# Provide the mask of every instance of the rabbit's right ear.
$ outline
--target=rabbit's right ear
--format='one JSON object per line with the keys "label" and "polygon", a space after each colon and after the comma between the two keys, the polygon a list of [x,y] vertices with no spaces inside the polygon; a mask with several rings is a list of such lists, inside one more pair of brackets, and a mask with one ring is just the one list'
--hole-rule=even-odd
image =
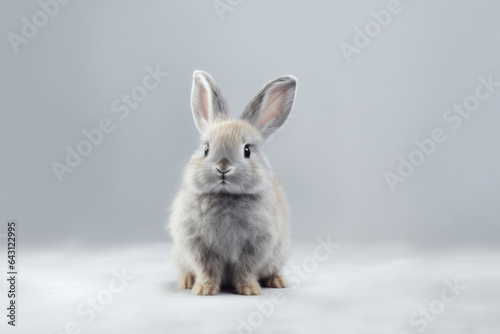
{"label": "rabbit's right ear", "polygon": [[201,133],[206,129],[208,124],[217,120],[227,118],[228,114],[226,103],[221,91],[209,74],[202,71],[195,71],[193,75],[193,81],[191,101],[192,111],[196,126]]}

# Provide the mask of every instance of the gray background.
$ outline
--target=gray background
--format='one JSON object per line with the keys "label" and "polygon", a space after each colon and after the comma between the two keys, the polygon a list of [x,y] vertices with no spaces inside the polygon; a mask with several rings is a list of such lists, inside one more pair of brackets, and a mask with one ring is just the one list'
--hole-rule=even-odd
{"label": "gray background", "polygon": [[[500,78],[499,3],[492,1],[401,1],[402,11],[348,64],[338,45],[343,41],[353,44],[354,28],[371,21],[370,11],[386,8],[388,1],[244,1],[220,19],[211,1],[74,1],[65,5],[16,55],[6,35],[10,32],[20,34],[23,15],[29,18],[41,8],[35,0],[18,2],[1,1],[0,152],[0,220],[17,219],[22,229],[23,244],[94,243],[98,244],[168,240],[163,228],[185,162],[197,145],[198,138],[190,110],[190,89],[193,69],[209,71],[225,93],[234,116],[238,116],[247,101],[265,82],[280,75],[293,74],[300,80],[293,116],[269,144],[267,153],[287,192],[293,216],[293,239],[304,241],[314,240],[317,236],[331,234],[337,241],[411,241],[437,245],[493,242],[499,233],[500,159],[498,145],[500,138],[500,90],[487,99],[459,130],[453,131],[442,119],[445,110],[474,92],[479,76]],[[413,140],[427,138],[436,126],[445,129],[449,139],[392,193],[382,174],[398,169],[398,155],[406,156],[416,148]],[[102,118],[110,118],[116,127],[61,184],[50,166],[53,161],[64,162],[67,144],[74,148],[83,137],[81,130],[96,128]],[[158,66],[170,75],[122,122],[110,107],[112,101],[141,83],[148,67]]]}

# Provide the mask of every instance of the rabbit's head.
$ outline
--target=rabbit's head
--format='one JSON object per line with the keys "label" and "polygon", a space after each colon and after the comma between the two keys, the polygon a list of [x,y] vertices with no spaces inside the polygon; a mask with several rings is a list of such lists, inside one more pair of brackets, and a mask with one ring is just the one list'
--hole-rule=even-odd
{"label": "rabbit's head", "polygon": [[239,120],[229,118],[226,102],[219,88],[208,74],[197,70],[193,76],[192,101],[192,110],[196,126],[201,135],[201,142],[187,166],[185,176],[196,192],[203,194],[214,193],[247,194],[258,194],[270,186],[273,175],[272,170],[262,149],[264,143],[286,120],[293,106],[296,87],[296,79],[291,76],[283,76],[268,83],[255,95],[245,108]]}

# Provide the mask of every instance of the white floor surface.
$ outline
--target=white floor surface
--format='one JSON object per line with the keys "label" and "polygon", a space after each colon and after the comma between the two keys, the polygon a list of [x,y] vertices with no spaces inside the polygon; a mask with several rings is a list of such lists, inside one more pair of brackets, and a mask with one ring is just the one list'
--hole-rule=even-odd
{"label": "white floor surface", "polygon": [[[19,254],[19,271],[16,328],[6,325],[5,306],[2,311],[0,328],[2,333],[181,333],[302,333],[377,334],[425,333],[448,334],[475,333],[493,334],[500,333],[500,250],[420,251],[403,246],[341,245],[330,254],[323,249],[316,250],[319,245],[295,245],[287,267],[289,289],[263,289],[263,295],[250,297],[224,292],[216,296],[195,296],[176,287],[176,277],[169,260],[170,245],[165,243],[103,250],[25,250]],[[6,280],[3,276],[0,290],[6,305]],[[125,270],[125,276],[115,280],[116,273]]]}

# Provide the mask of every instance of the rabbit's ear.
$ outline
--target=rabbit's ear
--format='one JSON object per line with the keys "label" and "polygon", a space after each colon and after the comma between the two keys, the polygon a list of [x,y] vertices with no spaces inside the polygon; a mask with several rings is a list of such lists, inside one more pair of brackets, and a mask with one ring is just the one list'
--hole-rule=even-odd
{"label": "rabbit's ear", "polygon": [[221,91],[209,74],[201,71],[195,71],[193,75],[193,82],[191,100],[192,111],[196,126],[201,133],[206,129],[208,123],[214,122],[218,120],[227,118],[228,114],[226,103]]}
{"label": "rabbit's ear", "polygon": [[292,76],[284,76],[276,79],[265,85],[252,99],[245,108],[240,118],[249,122],[260,129],[262,136],[266,139],[281,126],[285,122],[291,111],[293,106],[296,88],[296,78]]}

